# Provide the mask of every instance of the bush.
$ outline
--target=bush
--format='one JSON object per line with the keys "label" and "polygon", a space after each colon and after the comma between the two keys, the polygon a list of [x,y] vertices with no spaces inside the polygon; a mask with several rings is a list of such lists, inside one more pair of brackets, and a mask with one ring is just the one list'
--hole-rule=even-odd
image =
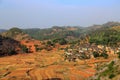
{"label": "bush", "polygon": [[10,50],[8,55],[14,55],[18,53],[14,50]]}
{"label": "bush", "polygon": [[44,48],[41,47],[37,49],[41,50],[40,51],[44,49]]}
{"label": "bush", "polygon": [[60,45],[64,45],[68,43],[67,42],[64,38],[60,40],[59,43]]}
{"label": "bush", "polygon": [[116,76],[114,74],[110,74],[109,79],[111,79]]}
{"label": "bush", "polygon": [[28,53],[29,52],[27,47],[25,45],[21,45],[21,49],[23,53]]}
{"label": "bush", "polygon": [[108,66],[109,70],[112,70],[114,65],[114,61],[112,61]]}
{"label": "bush", "polygon": [[118,54],[118,58],[120,59],[120,52],[116,53]]}
{"label": "bush", "polygon": [[100,56],[98,52],[93,52],[93,56],[96,58]]}
{"label": "bush", "polygon": [[53,43],[60,43],[58,44],[63,45],[67,44],[67,42],[64,38],[58,38],[60,39],[55,39],[54,38]]}
{"label": "bush", "polygon": [[17,41],[7,37],[0,36],[0,56],[7,56],[17,54],[18,52],[16,49],[16,47],[20,47],[20,43]]}
{"label": "bush", "polygon": [[105,58],[106,60],[108,58],[108,54],[106,53],[102,53],[100,56]]}
{"label": "bush", "polygon": [[47,45],[50,46],[54,46],[53,42],[49,41],[47,41]]}
{"label": "bush", "polygon": [[109,78],[113,78],[114,75],[113,74],[115,70],[114,65],[114,61],[111,61],[111,63],[109,63],[107,67],[109,68],[107,69],[101,73],[101,76],[107,76],[108,74]]}
{"label": "bush", "polygon": [[45,50],[50,51],[52,50],[52,47],[48,46],[46,46]]}
{"label": "bush", "polygon": [[81,59],[88,59],[88,57],[84,54],[82,54],[81,57]]}
{"label": "bush", "polygon": [[38,51],[39,50],[38,45],[34,45],[36,51]]}
{"label": "bush", "polygon": [[64,47],[64,51],[68,51],[69,48],[67,46],[65,49]]}

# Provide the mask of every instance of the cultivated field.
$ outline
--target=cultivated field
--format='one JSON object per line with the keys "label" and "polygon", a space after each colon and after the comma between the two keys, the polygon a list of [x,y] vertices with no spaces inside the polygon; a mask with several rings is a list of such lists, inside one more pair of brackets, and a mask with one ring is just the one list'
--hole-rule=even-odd
{"label": "cultivated field", "polygon": [[96,67],[94,63],[100,62],[104,62],[109,61],[109,59],[105,60],[106,59],[99,60],[95,59],[85,60],[79,60],[76,62],[72,62],[64,61],[64,59],[63,55],[64,51],[60,50],[46,51],[43,50],[43,51],[35,53],[27,54],[21,54],[12,56],[4,57],[0,58],[0,80],[83,80],[95,74],[95,67]]}

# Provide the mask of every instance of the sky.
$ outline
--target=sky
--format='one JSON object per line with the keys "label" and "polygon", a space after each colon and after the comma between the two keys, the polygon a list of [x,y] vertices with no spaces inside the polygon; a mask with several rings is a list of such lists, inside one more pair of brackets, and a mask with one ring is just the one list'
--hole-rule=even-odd
{"label": "sky", "polygon": [[120,4],[119,6],[120,0],[0,0],[0,29],[8,29],[13,27],[26,28],[48,28],[54,26],[81,26],[85,27],[90,26],[94,24],[101,24],[105,23],[109,21],[120,21]]}

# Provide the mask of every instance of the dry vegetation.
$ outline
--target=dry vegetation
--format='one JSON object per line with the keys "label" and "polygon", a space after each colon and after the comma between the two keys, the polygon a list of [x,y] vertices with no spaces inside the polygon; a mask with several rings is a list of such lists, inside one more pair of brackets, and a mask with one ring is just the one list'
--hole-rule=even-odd
{"label": "dry vegetation", "polygon": [[94,59],[86,60],[86,64],[84,60],[80,60],[76,62],[72,62],[64,61],[64,57],[63,59],[62,54],[65,52],[61,50],[55,50],[49,51],[41,50],[43,51],[32,54],[21,54],[12,56],[4,57],[0,58],[0,80],[83,80],[89,77],[94,75],[96,71],[95,70],[95,63],[104,62],[108,62],[109,60],[108,58],[107,60],[101,59]]}

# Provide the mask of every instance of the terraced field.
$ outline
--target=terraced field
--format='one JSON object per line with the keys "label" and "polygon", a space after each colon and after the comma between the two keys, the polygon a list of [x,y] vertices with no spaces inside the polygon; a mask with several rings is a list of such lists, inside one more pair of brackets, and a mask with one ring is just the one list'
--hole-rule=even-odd
{"label": "terraced field", "polygon": [[[101,61],[97,60],[92,60],[82,61],[72,62],[64,61],[64,59],[62,55],[65,52],[60,50],[59,50],[56,50],[52,51],[49,52],[47,51],[42,51],[37,53],[31,54],[22,54],[12,56],[4,57],[0,58],[0,80],[83,80],[95,74],[95,68],[94,63],[99,62]],[[102,60],[105,61],[110,61],[108,60]]]}

